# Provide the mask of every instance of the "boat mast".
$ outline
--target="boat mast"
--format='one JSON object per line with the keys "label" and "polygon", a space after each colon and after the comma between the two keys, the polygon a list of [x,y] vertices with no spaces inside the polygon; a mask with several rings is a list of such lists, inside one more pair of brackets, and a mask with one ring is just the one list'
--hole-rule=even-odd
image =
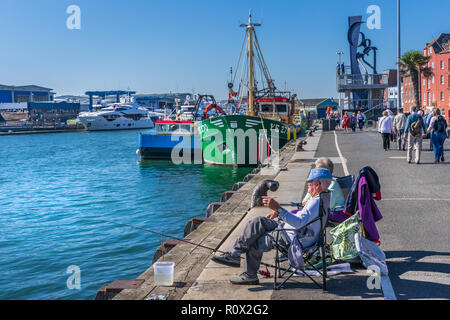
{"label": "boat mast", "polygon": [[249,83],[248,90],[249,88],[248,99],[249,103],[248,108],[248,115],[253,116],[255,115],[254,104],[254,91],[253,87],[254,81],[254,74],[253,61],[254,63],[253,54],[253,34],[254,28],[252,25],[252,20],[251,11],[250,9],[249,18],[249,24],[247,28],[248,30],[248,54],[249,64],[248,62],[249,70]]}
{"label": "boat mast", "polygon": [[254,26],[261,26],[261,24],[253,23],[252,21],[251,8],[249,14],[249,20],[248,25],[240,25],[247,28],[248,34],[248,69],[249,67],[248,74],[248,108],[247,113],[250,117],[255,115],[254,100],[254,63],[253,40]]}

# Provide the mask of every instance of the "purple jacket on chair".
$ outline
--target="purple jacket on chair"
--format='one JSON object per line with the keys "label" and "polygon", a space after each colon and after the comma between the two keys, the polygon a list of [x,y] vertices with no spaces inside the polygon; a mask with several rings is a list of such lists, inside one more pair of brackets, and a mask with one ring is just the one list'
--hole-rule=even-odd
{"label": "purple jacket on chair", "polygon": [[365,233],[365,238],[372,241],[379,241],[379,234],[375,224],[378,221],[382,219],[382,216],[369,189],[368,182],[363,174],[360,178],[358,186],[358,208],[364,229]]}

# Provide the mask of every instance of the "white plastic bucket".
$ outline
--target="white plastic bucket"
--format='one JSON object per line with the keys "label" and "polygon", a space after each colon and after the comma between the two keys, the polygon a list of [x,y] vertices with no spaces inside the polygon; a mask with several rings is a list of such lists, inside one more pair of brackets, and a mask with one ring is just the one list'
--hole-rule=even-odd
{"label": "white plastic bucket", "polygon": [[154,272],[154,281],[156,286],[170,286],[173,284],[174,278],[174,269],[175,263],[173,262],[157,262],[153,264]]}

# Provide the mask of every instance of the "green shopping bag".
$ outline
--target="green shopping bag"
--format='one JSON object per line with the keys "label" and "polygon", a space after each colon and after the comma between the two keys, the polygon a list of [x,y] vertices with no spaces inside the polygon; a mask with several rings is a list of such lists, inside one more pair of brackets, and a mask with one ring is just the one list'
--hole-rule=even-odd
{"label": "green shopping bag", "polygon": [[331,230],[330,231],[331,235],[333,236],[332,249],[333,258],[337,260],[351,260],[359,257],[357,249],[355,243],[355,234],[361,232],[361,223],[359,215],[359,211],[357,213]]}

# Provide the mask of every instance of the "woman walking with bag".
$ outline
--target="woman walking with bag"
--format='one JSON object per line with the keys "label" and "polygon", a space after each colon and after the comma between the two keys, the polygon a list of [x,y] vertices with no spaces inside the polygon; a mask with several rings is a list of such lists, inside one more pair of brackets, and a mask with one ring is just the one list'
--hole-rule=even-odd
{"label": "woman walking with bag", "polygon": [[383,115],[383,116],[380,120],[378,126],[378,130],[382,135],[383,143],[383,147],[386,152],[390,147],[390,137],[393,131],[393,125],[391,117],[388,116],[388,112],[384,110]]}

